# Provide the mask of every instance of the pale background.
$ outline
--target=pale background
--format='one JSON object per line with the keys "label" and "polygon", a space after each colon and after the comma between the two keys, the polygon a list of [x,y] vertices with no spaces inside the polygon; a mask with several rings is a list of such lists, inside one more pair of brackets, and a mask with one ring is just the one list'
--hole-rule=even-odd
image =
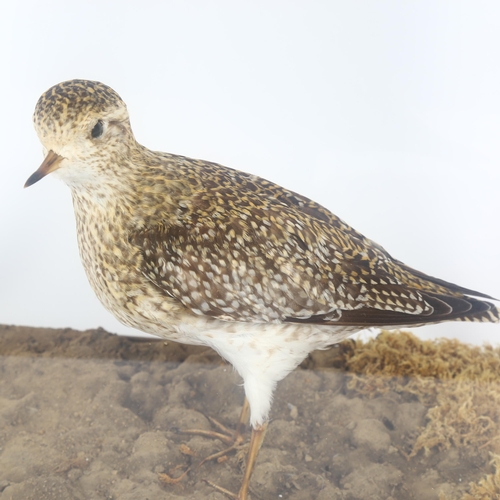
{"label": "pale background", "polygon": [[[318,201],[412,267],[500,298],[500,164],[500,1],[270,1],[84,1],[2,2],[0,21],[1,78],[0,285],[0,323],[85,329],[101,326],[113,332],[132,333],[102,308],[88,285],[79,261],[69,189],[50,176],[28,190],[21,189],[26,179],[42,162],[41,148],[30,122],[39,95],[55,83],[72,78],[97,79],[113,87],[127,101],[136,138],[148,147],[214,161],[263,176]],[[500,325],[448,324],[414,331],[425,337],[452,335],[469,342],[500,342]]]}

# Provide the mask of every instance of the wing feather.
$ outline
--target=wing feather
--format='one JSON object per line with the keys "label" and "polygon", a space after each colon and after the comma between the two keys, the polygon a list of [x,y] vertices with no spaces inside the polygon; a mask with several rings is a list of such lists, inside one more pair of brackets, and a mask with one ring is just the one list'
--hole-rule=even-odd
{"label": "wing feather", "polygon": [[482,295],[419,273],[395,260],[381,247],[357,232],[323,207],[304,197],[259,178],[212,164],[206,164],[205,185],[196,187],[184,203],[177,218],[148,222],[130,235],[130,241],[141,249],[143,257],[142,273],[168,296],[175,298],[195,313],[224,320],[254,322],[283,321],[312,323],[384,326],[438,321],[444,319],[463,319],[468,316],[498,313],[497,309],[487,302],[468,298],[464,294]]}

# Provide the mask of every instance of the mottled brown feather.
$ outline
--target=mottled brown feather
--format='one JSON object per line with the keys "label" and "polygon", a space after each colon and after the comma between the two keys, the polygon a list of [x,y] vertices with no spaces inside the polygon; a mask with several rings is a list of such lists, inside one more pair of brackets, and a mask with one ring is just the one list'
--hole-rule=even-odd
{"label": "mottled brown feather", "polygon": [[[180,178],[190,181],[191,192],[175,218],[153,221],[130,235],[130,241],[142,250],[143,258],[142,272],[156,286],[195,312],[224,320],[254,322],[264,321],[383,326],[428,323],[446,319],[463,319],[490,320],[498,312],[491,304],[464,297],[464,293],[481,296],[475,292],[420,273],[395,260],[381,247],[353,229],[325,208],[310,200],[266,180],[211,163],[178,157],[176,171]],[[168,164],[172,159],[172,155],[165,155]]]}

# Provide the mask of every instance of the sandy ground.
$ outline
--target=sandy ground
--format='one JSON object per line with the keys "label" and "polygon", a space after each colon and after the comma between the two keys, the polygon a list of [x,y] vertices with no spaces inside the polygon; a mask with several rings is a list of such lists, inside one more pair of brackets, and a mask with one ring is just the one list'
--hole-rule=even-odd
{"label": "sandy ground", "polygon": [[[203,477],[237,492],[242,475],[241,454],[231,453],[226,460],[196,466],[204,457],[223,448],[221,441],[179,432],[188,428],[211,429],[207,416],[211,416],[230,428],[236,423],[243,399],[239,377],[213,351],[151,340],[118,337],[99,329],[84,332],[0,326],[0,500],[65,500],[72,499],[113,500],[172,500],[182,498],[220,500],[227,498],[203,482]],[[423,500],[460,499],[470,485],[493,471],[488,447],[469,446],[424,450],[409,458],[416,439],[425,424],[428,410],[413,394],[404,391],[365,396],[347,387],[351,376],[338,357],[343,347],[315,354],[279,384],[271,414],[272,420],[252,478],[251,498],[300,500],[415,499]],[[190,466],[190,472],[178,484],[168,484],[167,477],[178,477]]]}

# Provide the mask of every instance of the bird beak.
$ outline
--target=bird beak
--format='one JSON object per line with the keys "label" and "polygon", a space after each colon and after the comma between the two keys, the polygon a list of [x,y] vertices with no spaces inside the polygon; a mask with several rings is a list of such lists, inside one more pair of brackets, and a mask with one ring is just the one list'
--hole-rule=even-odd
{"label": "bird beak", "polygon": [[34,184],[50,173],[58,169],[63,158],[57,154],[50,150],[42,163],[38,169],[29,177],[24,186],[25,188],[30,186]]}

